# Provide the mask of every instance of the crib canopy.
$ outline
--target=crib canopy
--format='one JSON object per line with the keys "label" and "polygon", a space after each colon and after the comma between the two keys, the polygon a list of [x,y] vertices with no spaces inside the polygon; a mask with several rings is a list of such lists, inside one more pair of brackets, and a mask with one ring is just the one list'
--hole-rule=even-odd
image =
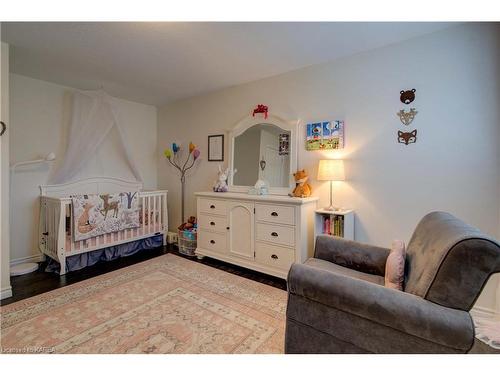
{"label": "crib canopy", "polygon": [[75,91],[73,95],[72,116],[68,134],[67,149],[61,165],[55,172],[49,182],[52,184],[59,184],[73,180],[84,167],[95,153],[110,131],[115,127],[119,136],[127,161],[134,176],[137,180],[142,182],[142,178],[134,160],[123,130],[120,125],[118,109],[115,99],[102,90],[95,91]]}

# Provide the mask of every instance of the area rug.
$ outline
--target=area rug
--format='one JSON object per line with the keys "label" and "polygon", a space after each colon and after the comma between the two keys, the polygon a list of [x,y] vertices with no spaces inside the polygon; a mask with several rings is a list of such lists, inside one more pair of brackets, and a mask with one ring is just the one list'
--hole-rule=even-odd
{"label": "area rug", "polygon": [[171,254],[167,254],[144,262],[5,306],[0,308],[1,318],[1,352],[6,353],[282,353],[284,348],[284,317],[286,306],[286,292],[282,290],[244,278]]}

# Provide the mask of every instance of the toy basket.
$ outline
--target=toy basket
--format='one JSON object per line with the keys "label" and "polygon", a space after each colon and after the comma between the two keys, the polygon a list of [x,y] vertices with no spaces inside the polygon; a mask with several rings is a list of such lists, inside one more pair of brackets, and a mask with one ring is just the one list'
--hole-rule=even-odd
{"label": "toy basket", "polygon": [[195,252],[197,245],[197,233],[192,231],[184,230],[178,230],[178,244],[179,252],[185,255],[190,256],[195,256]]}

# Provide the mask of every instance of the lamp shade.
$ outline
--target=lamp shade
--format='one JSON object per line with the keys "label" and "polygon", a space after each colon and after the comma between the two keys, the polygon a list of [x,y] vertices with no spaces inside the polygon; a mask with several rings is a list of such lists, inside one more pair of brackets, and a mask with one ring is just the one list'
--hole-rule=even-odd
{"label": "lamp shade", "polygon": [[318,170],[317,180],[324,181],[341,181],[345,180],[344,165],[343,160],[335,159],[329,159],[325,160],[320,160]]}

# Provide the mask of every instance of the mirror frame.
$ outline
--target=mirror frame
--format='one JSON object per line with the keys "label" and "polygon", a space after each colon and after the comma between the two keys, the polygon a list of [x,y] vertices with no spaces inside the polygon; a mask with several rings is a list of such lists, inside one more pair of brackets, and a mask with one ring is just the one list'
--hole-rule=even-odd
{"label": "mirror frame", "polygon": [[229,158],[229,167],[231,172],[228,181],[228,185],[229,191],[234,192],[247,193],[252,186],[233,185],[234,156],[234,148],[235,138],[240,135],[248,129],[259,124],[268,124],[277,126],[282,129],[290,132],[290,162],[289,187],[269,187],[269,195],[288,195],[296,185],[293,179],[293,174],[296,171],[298,162],[297,132],[299,120],[290,121],[274,114],[269,113],[267,119],[265,119],[260,115],[255,117],[251,116],[246,117],[237,123],[235,127],[229,132],[230,147]]}

